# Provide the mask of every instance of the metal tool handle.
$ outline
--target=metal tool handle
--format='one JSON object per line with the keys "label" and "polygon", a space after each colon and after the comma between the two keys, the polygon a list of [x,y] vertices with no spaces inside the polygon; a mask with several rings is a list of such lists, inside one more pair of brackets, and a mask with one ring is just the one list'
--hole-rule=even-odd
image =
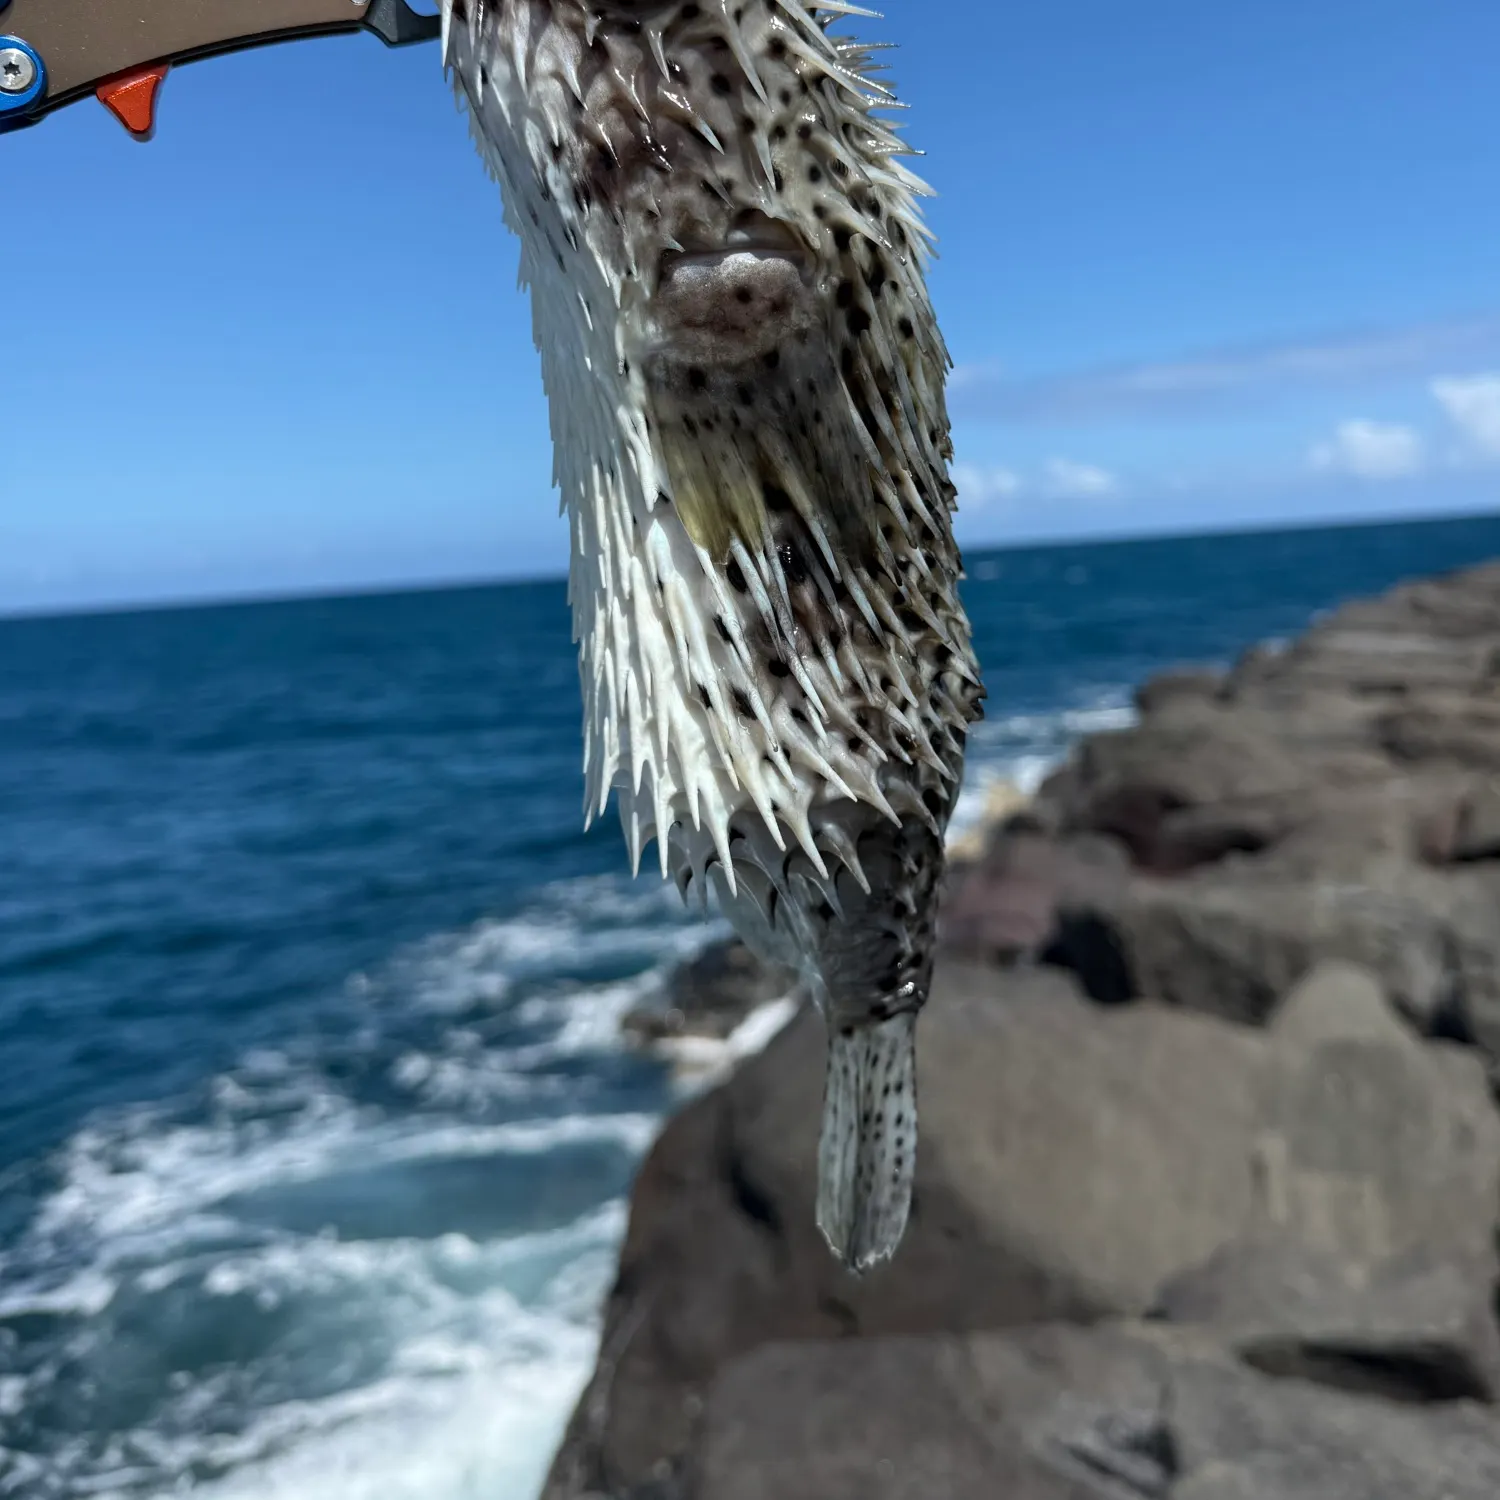
{"label": "metal tool handle", "polygon": [[[393,47],[433,39],[440,33],[440,18],[415,12],[402,0],[7,0],[0,0],[0,126],[33,123],[52,110],[95,92],[108,103],[112,87],[137,86],[148,76],[159,80],[167,67],[181,62],[286,40],[367,30]],[[147,105],[155,99],[152,83]],[[132,122],[117,109],[129,129]]]}

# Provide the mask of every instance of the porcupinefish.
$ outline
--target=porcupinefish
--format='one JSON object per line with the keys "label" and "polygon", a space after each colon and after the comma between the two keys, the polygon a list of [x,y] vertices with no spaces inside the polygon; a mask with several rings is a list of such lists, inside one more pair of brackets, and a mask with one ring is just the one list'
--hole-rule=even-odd
{"label": "porcupinefish", "polygon": [[829,1036],[815,1218],[835,1253],[857,1273],[893,1254],[909,1219],[917,1135],[914,1026],[929,989],[945,834],[982,691],[960,596],[944,381],[949,361],[926,291],[927,236],[915,203],[925,187],[897,158],[909,154],[879,111],[893,104],[874,53],[829,29],[853,5],[765,0],[443,0],[443,57],[520,244],[551,417],[555,477],[571,527],[570,596],[585,707],[587,817],[601,813],[614,789],[634,867],[649,841],[685,895],[714,893],[751,948],[801,971]]}

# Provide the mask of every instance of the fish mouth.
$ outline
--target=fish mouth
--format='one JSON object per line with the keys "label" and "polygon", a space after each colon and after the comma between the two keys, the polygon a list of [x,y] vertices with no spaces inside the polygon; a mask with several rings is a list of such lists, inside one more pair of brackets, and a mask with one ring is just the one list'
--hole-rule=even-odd
{"label": "fish mouth", "polygon": [[687,242],[662,254],[658,262],[658,286],[664,285],[679,272],[715,272],[726,266],[750,266],[757,262],[788,262],[803,277],[811,264],[808,249],[796,232],[788,225],[754,211],[740,214],[722,240],[709,244]]}
{"label": "fish mouth", "polygon": [[652,353],[691,367],[742,365],[769,352],[777,344],[806,330],[813,321],[816,300],[811,287],[813,259],[792,230],[759,214],[742,214],[727,235],[713,243],[678,243],[660,258],[658,283],[647,314],[647,342]]}

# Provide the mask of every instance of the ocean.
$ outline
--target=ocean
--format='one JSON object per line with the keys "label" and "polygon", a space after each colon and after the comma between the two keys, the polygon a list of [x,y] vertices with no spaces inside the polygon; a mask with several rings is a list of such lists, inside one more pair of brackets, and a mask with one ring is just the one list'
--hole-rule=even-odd
{"label": "ocean", "polygon": [[[583,832],[579,691],[562,584],[551,583],[0,622],[0,1496],[39,1500],[196,1495],[232,1500],[533,1500],[569,1408],[587,1373],[635,1166],[692,1077],[620,1044],[619,1016],[655,994],[669,966],[724,930],[687,913],[653,874],[631,881],[614,815]],[[1132,686],[1174,663],[1226,663],[1257,640],[1290,636],[1338,600],[1500,553],[1500,518],[971,553],[966,591],[989,692],[958,823],[968,820],[996,776],[1033,785],[1082,733],[1129,722]]]}

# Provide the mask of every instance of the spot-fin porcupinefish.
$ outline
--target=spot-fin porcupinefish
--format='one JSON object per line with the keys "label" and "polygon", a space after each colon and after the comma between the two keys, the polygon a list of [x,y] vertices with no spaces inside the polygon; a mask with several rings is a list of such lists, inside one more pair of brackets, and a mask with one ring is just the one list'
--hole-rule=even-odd
{"label": "spot-fin porcupinefish", "polygon": [[800,970],[827,1024],[828,1050],[816,1214],[821,1231],[848,1267],[861,1272],[895,1252],[909,1217],[917,1134],[914,1022],[928,994],[943,841],[982,693],[958,586],[944,381],[949,362],[924,285],[925,235],[914,198],[926,189],[896,158],[907,152],[877,111],[893,102],[869,49],[831,33],[829,24],[856,6],[771,0],[443,0],[443,56],[521,244],[521,279],[530,285],[560,487],[572,534],[570,593],[583,689],[589,817],[615,792],[634,865],[654,837],[663,870],[688,895],[714,889],[727,916],[755,950]]}

